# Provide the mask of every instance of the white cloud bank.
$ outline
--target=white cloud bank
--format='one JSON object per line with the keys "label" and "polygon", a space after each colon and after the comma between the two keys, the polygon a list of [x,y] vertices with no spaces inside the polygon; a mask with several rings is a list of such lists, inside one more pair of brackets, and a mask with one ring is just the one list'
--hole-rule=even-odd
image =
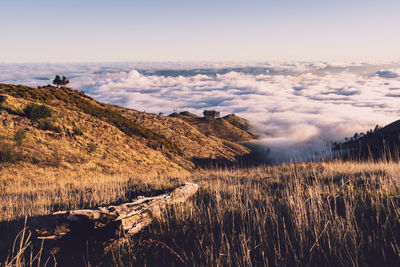
{"label": "white cloud bank", "polygon": [[271,154],[277,159],[305,158],[318,151],[330,140],[340,140],[357,132],[372,128],[377,124],[384,125],[400,118],[400,63],[380,64],[353,63],[349,64],[337,64],[321,62],[310,63],[254,63],[250,64],[212,63],[131,63],[99,64],[40,64],[24,65],[0,64],[0,82],[21,83],[31,85],[41,85],[50,83],[55,74],[62,73],[70,78],[72,87],[83,90],[99,101],[115,104],[143,111],[168,113],[187,110],[200,115],[203,109],[217,109],[223,114],[233,113],[246,118],[252,123],[255,132],[262,136],[258,143],[271,147]]}

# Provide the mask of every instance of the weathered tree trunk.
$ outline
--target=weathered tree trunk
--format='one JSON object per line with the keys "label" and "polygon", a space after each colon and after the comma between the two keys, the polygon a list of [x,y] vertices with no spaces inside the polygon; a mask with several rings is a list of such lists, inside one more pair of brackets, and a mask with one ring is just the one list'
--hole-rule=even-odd
{"label": "weathered tree trunk", "polygon": [[44,220],[35,223],[36,227],[37,239],[43,239],[58,240],[65,239],[70,236],[81,238],[87,238],[101,240],[117,239],[121,232],[125,234],[135,234],[151,223],[153,217],[159,216],[168,204],[180,203],[184,202],[190,197],[196,193],[199,185],[191,183],[186,183],[171,192],[153,197],[140,197],[131,202],[118,205],[114,205],[84,210],[76,210],[56,212],[49,216]]}

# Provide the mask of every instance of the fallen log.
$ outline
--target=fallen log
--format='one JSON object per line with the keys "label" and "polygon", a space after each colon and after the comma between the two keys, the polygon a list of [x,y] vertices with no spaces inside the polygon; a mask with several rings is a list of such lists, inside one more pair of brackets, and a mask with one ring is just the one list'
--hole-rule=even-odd
{"label": "fallen log", "polygon": [[185,183],[171,192],[152,197],[139,197],[131,202],[118,205],[112,205],[91,209],[62,211],[56,212],[49,216],[43,221],[35,223],[37,238],[42,239],[57,240],[66,239],[67,236],[71,236],[101,240],[105,240],[114,239],[122,233],[131,235],[135,234],[151,223],[153,217],[160,216],[161,212],[165,209],[167,205],[184,202],[190,197],[196,193],[199,185],[191,183]]}

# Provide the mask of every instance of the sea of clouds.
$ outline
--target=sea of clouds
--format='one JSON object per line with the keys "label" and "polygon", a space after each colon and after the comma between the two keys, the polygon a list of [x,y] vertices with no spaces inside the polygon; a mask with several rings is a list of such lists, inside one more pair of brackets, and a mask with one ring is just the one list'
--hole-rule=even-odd
{"label": "sea of clouds", "polygon": [[273,63],[225,63],[199,62],[195,63],[175,62],[169,63],[138,62],[134,63],[43,64],[0,64],[0,83],[24,84],[34,86],[49,84],[57,73],[67,76],[71,82],[70,86],[83,91],[100,101],[148,112],[169,114],[175,111],[188,111],[200,115],[204,109],[214,109],[220,111],[222,115],[233,113],[249,120],[253,127],[253,131],[259,135],[258,145],[271,148],[270,156],[276,160],[304,160],[325,150],[328,141],[340,141],[356,132],[364,132],[378,124],[385,125],[400,118],[400,63],[337,63],[315,62]]}

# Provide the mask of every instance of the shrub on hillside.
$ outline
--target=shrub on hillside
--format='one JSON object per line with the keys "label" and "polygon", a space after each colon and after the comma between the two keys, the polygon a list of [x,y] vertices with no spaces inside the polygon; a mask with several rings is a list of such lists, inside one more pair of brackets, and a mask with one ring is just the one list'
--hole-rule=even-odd
{"label": "shrub on hillside", "polygon": [[90,154],[96,151],[97,145],[93,143],[89,143],[87,147],[87,150],[89,154]]}
{"label": "shrub on hillside", "polygon": [[24,109],[24,113],[27,117],[33,121],[37,121],[41,119],[47,118],[52,116],[53,111],[51,109],[44,105],[32,104],[30,104]]}
{"label": "shrub on hillside", "polygon": [[22,160],[23,158],[23,154],[20,152],[16,151],[14,147],[12,145],[4,143],[0,144],[0,163],[15,163]]}
{"label": "shrub on hillside", "polygon": [[83,131],[79,128],[78,127],[74,127],[73,130],[74,135],[83,135]]}
{"label": "shrub on hillside", "polygon": [[22,143],[22,142],[26,137],[26,131],[23,129],[19,129],[15,132],[14,136],[14,140],[17,144],[19,147]]}
{"label": "shrub on hillside", "polygon": [[54,124],[52,121],[48,120],[40,120],[38,123],[38,128],[42,130],[47,130],[52,131],[57,133],[61,133],[61,131],[62,131],[60,127],[55,125]]}
{"label": "shrub on hillside", "polygon": [[61,155],[58,152],[58,150],[54,150],[52,154],[51,159],[49,163],[51,163],[48,165],[55,167],[59,167],[61,165],[62,161]]}

